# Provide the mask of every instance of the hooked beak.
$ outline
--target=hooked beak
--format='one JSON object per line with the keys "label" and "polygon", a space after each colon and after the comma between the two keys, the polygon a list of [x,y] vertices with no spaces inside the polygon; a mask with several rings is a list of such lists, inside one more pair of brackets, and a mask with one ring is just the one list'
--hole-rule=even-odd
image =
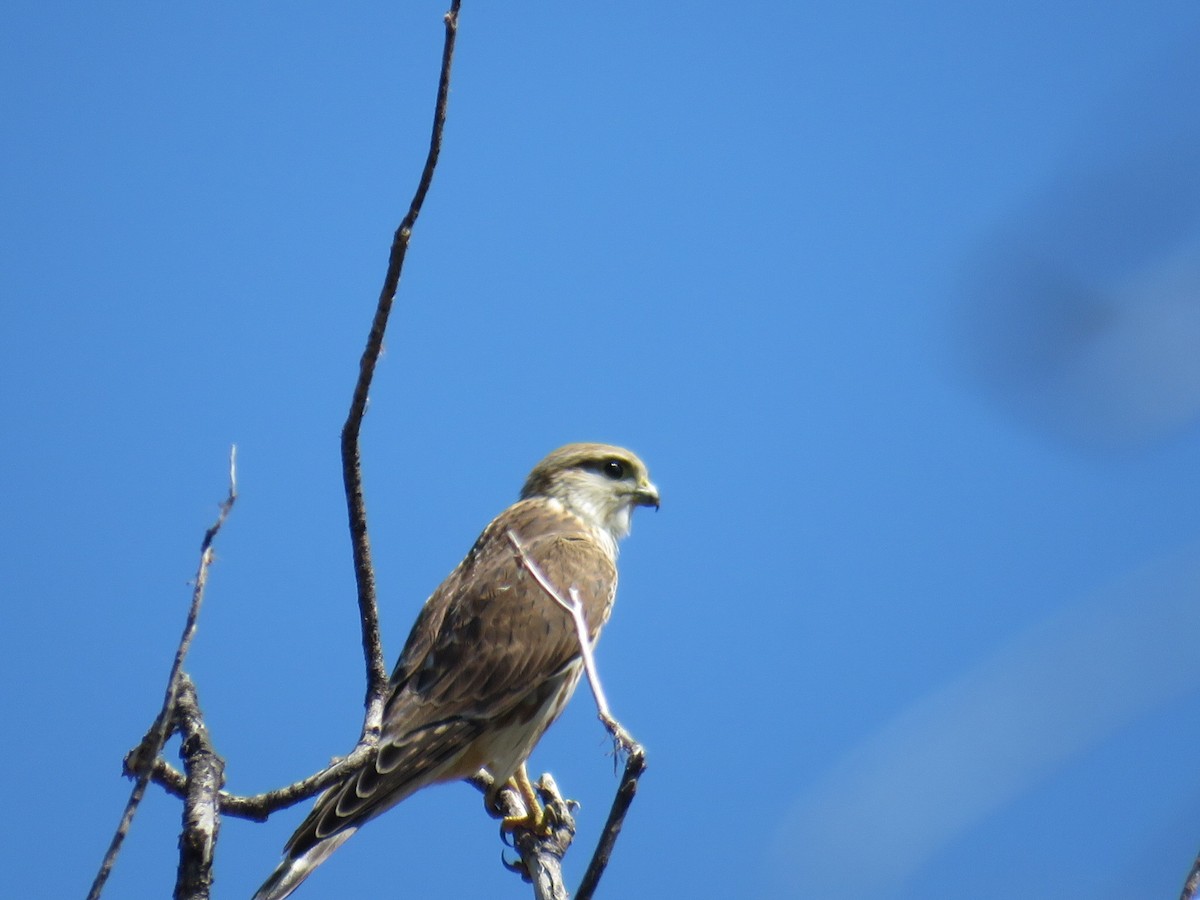
{"label": "hooked beak", "polygon": [[634,493],[636,504],[642,506],[653,506],[657,511],[660,507],[660,496],[657,487],[652,483],[647,480],[640,483]]}

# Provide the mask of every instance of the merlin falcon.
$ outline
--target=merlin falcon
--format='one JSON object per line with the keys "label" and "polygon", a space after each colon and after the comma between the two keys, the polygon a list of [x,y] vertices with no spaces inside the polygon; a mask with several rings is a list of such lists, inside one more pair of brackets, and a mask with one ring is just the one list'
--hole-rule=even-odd
{"label": "merlin falcon", "polygon": [[505,827],[544,828],[543,813],[526,771],[526,760],[544,732],[563,710],[584,671],[579,633],[572,615],[537,578],[538,573],[563,596],[571,595],[584,615],[591,644],[609,618],[616,591],[618,541],[629,533],[635,506],[659,506],[659,494],[642,461],[628,450],[603,444],[577,443],[556,449],[532,469],[517,501],[495,518],[422,608],[389,682],[378,752],[372,764],[326,790],[286,845],[282,862],[255,895],[254,900],[283,900],[362,825],[427,785],[468,778],[485,768],[496,784],[487,802],[506,784],[517,789],[525,802],[526,816],[505,820]]}

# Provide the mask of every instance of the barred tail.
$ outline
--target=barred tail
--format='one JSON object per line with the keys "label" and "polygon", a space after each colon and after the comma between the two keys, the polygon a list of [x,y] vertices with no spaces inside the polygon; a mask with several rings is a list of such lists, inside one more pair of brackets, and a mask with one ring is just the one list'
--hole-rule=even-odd
{"label": "barred tail", "polygon": [[356,827],[348,827],[318,842],[297,857],[287,856],[257,891],[252,900],[284,900],[322,863],[356,831]]}

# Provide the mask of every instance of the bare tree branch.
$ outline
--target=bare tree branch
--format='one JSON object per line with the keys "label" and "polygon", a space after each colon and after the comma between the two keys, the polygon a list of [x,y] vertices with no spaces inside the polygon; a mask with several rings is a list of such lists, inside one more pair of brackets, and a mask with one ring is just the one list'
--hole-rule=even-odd
{"label": "bare tree branch", "polygon": [[635,744],[627,759],[623,775],[599,841],[576,894],[576,900],[591,900],[601,877],[609,862],[626,815],[637,791],[639,780],[646,767],[645,752],[640,745]]}
{"label": "bare tree branch", "polygon": [[[184,799],[184,826],[176,900],[208,900],[212,880],[211,867],[221,814],[262,821],[275,811],[310,797],[369,764],[376,754],[388,684],[380,634],[376,591],[364,499],[359,441],[370,389],[411,236],[434,176],[444,131],[460,0],[453,0],[445,19],[445,39],[429,151],[408,211],[393,236],[385,278],[362,357],[348,415],[341,434],[342,467],[353,553],[367,686],[362,732],[353,751],[312,776],[280,789],[252,796],[233,795],[223,790],[224,763],[213,751],[191,681],[181,672],[194,632],[212,555],[212,543],[237,497],[232,454],[230,491],[216,523],[205,535],[192,605],[172,670],[162,710],[144,739],[125,759],[126,772],[137,782],[88,900],[99,897],[149,780]],[[587,623],[576,591],[564,598],[526,555],[516,535],[508,533],[520,561],[550,597],[573,617],[585,667],[601,720],[614,739],[618,751],[628,754],[624,773],[598,845],[580,887],[577,900],[589,900],[607,864],[645,766],[645,751],[611,714],[595,665]],[[547,810],[548,833],[519,828],[510,834],[521,863],[504,864],[532,883],[537,900],[570,900],[562,878],[562,859],[576,832],[569,802],[563,799],[550,775],[545,774],[537,787]],[[161,758],[162,747],[174,729],[183,734],[184,773]],[[507,787],[498,794],[496,816],[517,816],[524,812],[522,798]],[[483,771],[472,782],[487,792],[492,782]]]}
{"label": "bare tree branch", "polygon": [[[516,873],[533,886],[535,900],[571,900],[562,874],[562,859],[572,843],[575,833],[575,822],[571,812],[571,802],[564,799],[552,777],[546,772],[536,786],[544,804],[548,831],[540,834],[528,828],[518,828],[510,835],[521,862],[513,863],[503,860],[505,867]],[[523,817],[527,812],[517,791],[510,787],[503,787],[497,796],[495,809],[488,807],[489,813],[499,819]],[[488,772],[482,770],[469,781],[487,796],[494,783]],[[501,838],[507,838],[508,834],[502,827]]]}
{"label": "bare tree branch", "polygon": [[[274,811],[304,801],[371,762],[381,728],[383,705],[389,682],[383,654],[363,490],[359,438],[371,383],[412,232],[430,187],[439,156],[445,123],[460,1],[453,0],[445,19],[445,38],[429,150],[410,207],[394,235],[385,276],[341,438],[344,481],[352,543],[367,684],[363,729],[354,750],[314,775],[279,789],[247,797],[220,791],[217,796],[224,814],[262,821]],[[114,843],[88,900],[97,897],[148,781],[153,780],[178,797],[187,797],[187,777],[158,756],[167,734],[158,739],[152,737],[161,729],[156,727],[125,759],[125,772],[139,779]],[[164,726],[170,721],[169,713],[155,722]],[[173,680],[183,657],[178,657]],[[165,709],[169,711],[173,692]],[[194,631],[194,617],[189,626]]]}
{"label": "bare tree branch", "polygon": [[218,517],[204,535],[189,611],[170,672],[162,706],[153,724],[136,750],[127,759],[127,771],[135,775],[135,783],[116,831],[88,894],[88,900],[98,900],[113,867],[151,777],[155,762],[171,732],[173,715],[182,667],[193,640],[213,555],[213,543],[236,501],[236,446],[230,451],[229,489],[226,499],[221,503]]}
{"label": "bare tree branch", "polygon": [[341,437],[342,467],[353,553],[367,681],[364,722],[359,745],[378,741],[388,678],[381,642],[374,575],[368,532],[362,481],[359,436],[375,368],[382,349],[385,330],[398,286],[412,231],[430,187],[440,152],[445,122],[460,0],[452,0],[451,8],[445,16],[445,41],[429,151],[408,211],[394,234],[386,273],[366,345],[360,361],[360,370]]}
{"label": "bare tree branch", "polygon": [[[445,36],[429,150],[408,211],[394,234],[386,274],[360,365],[348,415],[341,434],[342,467],[352,545],[367,684],[364,721],[358,744],[349,754],[333,761],[327,768],[288,786],[249,797],[222,792],[218,795],[224,814],[262,822],[273,812],[309,798],[369,764],[375,756],[388,682],[379,625],[377,597],[367,524],[361,468],[359,438],[373,376],[383,344],[384,336],[412,232],[430,187],[438,161],[446,119],[450,80],[461,0],[453,0],[445,19]],[[151,777],[169,792],[182,798],[187,790],[185,776],[161,758],[153,762]]]}
{"label": "bare tree branch", "polygon": [[[454,0],[445,17],[445,36],[429,150],[408,211],[394,234],[386,274],[362,357],[348,415],[341,434],[342,468],[353,554],[367,686],[363,727],[357,744],[350,754],[335,760],[325,769],[288,786],[249,797],[220,792],[219,797],[224,814],[262,822],[273,812],[309,798],[373,761],[376,752],[388,682],[379,624],[377,598],[364,499],[359,438],[373,376],[383,344],[384,336],[412,232],[430,187],[440,153],[446,117],[460,1]],[[152,778],[175,796],[185,796],[185,777],[177,770],[160,758],[153,763]]]}
{"label": "bare tree branch", "polygon": [[571,615],[575,627],[585,670],[598,710],[598,717],[613,737],[618,749],[630,753],[639,745],[611,714],[595,663],[592,643],[589,636],[589,627],[576,589],[572,587],[568,599],[564,598],[548,578],[528,556],[515,533],[508,531],[506,535],[516,551],[519,564],[527,570],[547,595]]}
{"label": "bare tree branch", "polygon": [[[351,754],[334,761],[331,765],[317,773],[293,784],[271,791],[249,796],[233,794],[222,790],[217,793],[222,813],[229,816],[254,821],[266,821],[273,812],[292,806],[316,794],[347,776],[358,771],[374,758],[376,747],[368,745],[360,745]],[[165,789],[168,793],[181,799],[186,798],[187,782],[185,774],[161,758],[155,761],[150,779]],[[135,751],[126,757],[126,774],[130,774]]]}
{"label": "bare tree branch", "polygon": [[209,900],[212,883],[212,868],[215,846],[220,826],[220,807],[218,792],[224,781],[225,762],[215,753],[204,724],[193,682],[185,673],[181,673],[174,714],[174,724],[182,739],[180,751],[187,773],[187,788],[183,817],[183,829],[180,840],[180,859],[174,896],[176,900]]}
{"label": "bare tree branch", "polygon": [[575,624],[585,670],[598,708],[598,716],[613,738],[618,750],[628,754],[624,773],[600,839],[576,895],[576,900],[590,900],[609,861],[626,815],[636,793],[639,780],[646,767],[645,749],[629,734],[611,714],[596,668],[586,619],[577,592],[572,587],[568,600],[561,593],[526,553],[522,544],[511,530],[506,535],[516,551],[519,564],[526,569],[547,595],[571,615]]}

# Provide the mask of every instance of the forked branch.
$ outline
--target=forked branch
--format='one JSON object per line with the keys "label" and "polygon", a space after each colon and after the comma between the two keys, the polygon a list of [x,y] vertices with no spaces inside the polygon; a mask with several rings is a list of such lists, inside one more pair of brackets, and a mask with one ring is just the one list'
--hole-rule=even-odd
{"label": "forked branch", "polygon": [[[440,153],[446,118],[451,73],[461,0],[454,0],[444,18],[445,35],[429,150],[408,211],[394,234],[385,276],[362,357],[348,415],[341,434],[342,468],[353,554],[362,642],[367,683],[364,720],[358,743],[349,754],[336,760],[323,770],[283,788],[249,797],[220,792],[222,811],[231,816],[263,821],[273,812],[309,798],[373,761],[382,723],[383,706],[388,684],[388,675],[382,648],[375,581],[366,517],[359,438],[370,389],[413,228],[430,188]],[[152,778],[172,793],[182,797],[186,789],[183,774],[160,758],[153,763]]]}
{"label": "forked branch", "polygon": [[[453,0],[445,19],[445,37],[429,152],[408,211],[394,235],[385,278],[365,348],[341,440],[344,481],[353,553],[367,682],[364,721],[359,742],[352,752],[315,775],[276,791],[244,798],[221,791],[215,794],[221,812],[253,819],[265,819],[271,812],[306,799],[372,760],[380,730],[388,677],[382,647],[362,485],[359,436],[373,374],[382,349],[383,338],[413,228],[431,184],[440,151],[445,122],[460,0]],[[88,895],[89,900],[99,899],[149,782],[153,780],[186,800],[189,789],[188,778],[160,757],[163,746],[172,732],[183,663],[192,642],[212,556],[212,544],[236,499],[234,458],[231,453],[230,491],[215,524],[206,532],[190,610],[170,674],[162,708],[143,740],[125,759],[125,770],[135,781],[120,822]],[[195,708],[195,725],[202,728],[198,707]]]}
{"label": "forked branch", "polygon": [[169,674],[163,703],[153,723],[137,748],[126,757],[126,772],[134,777],[135,782],[115,833],[88,894],[88,900],[97,900],[101,895],[147,787],[152,777],[163,747],[173,730],[173,716],[184,662],[193,642],[213,555],[213,543],[224,524],[237,498],[236,471],[236,446],[230,452],[228,495],[220,505],[218,518],[207,530],[204,536],[188,614]]}
{"label": "forked branch", "polygon": [[[548,774],[543,774],[536,787],[543,803],[548,829],[543,834],[521,827],[509,834],[502,826],[501,837],[505,840],[510,837],[520,859],[516,864],[502,859],[503,864],[533,886],[535,900],[570,900],[562,873],[562,861],[575,836],[575,822],[571,812],[571,802],[563,798],[553,778]],[[488,810],[497,818],[520,818],[528,813],[516,790],[508,785],[499,791],[496,798],[497,808]],[[495,782],[486,770],[482,770],[469,782],[487,796]]]}
{"label": "forked branch", "polygon": [[[312,776],[280,789],[248,797],[220,791],[224,766],[209,742],[193,687],[182,670],[194,634],[212,555],[212,544],[236,499],[235,461],[231,453],[230,490],[216,523],[206,532],[189,614],[171,671],[162,708],[142,742],[125,758],[126,772],[136,780],[122,819],[88,897],[98,899],[143,795],[151,779],[185,800],[185,820],[176,897],[206,898],[211,881],[211,864],[221,814],[257,820],[310,797],[370,763],[376,754],[388,684],[380,632],[375,584],[364,499],[359,440],[371,387],[412,232],[430,187],[440,153],[445,123],[460,1],[453,0],[445,19],[445,38],[429,150],[409,209],[393,236],[386,273],[362,356],[349,410],[341,435],[342,468],[352,545],[366,680],[363,727],[354,751]],[[589,900],[607,864],[645,767],[645,751],[611,714],[597,671],[582,604],[573,588],[565,598],[528,557],[515,534],[508,534],[521,563],[549,596],[573,617],[579,641],[580,653],[602,722],[627,760],[623,777],[599,842],[575,899]],[[570,808],[548,774],[538,786],[552,826],[549,835],[518,831],[512,839],[522,861],[518,868],[533,884],[538,900],[569,900],[562,880],[561,861],[575,833]],[[185,775],[160,756],[167,738],[177,729],[184,737]],[[501,790],[500,804],[521,802]],[[490,787],[482,774],[474,780],[485,790]]]}
{"label": "forked branch", "polygon": [[183,830],[179,842],[180,856],[175,893],[176,900],[209,900],[213,879],[212,871],[217,837],[220,826],[220,807],[218,792],[224,781],[224,761],[214,750],[205,727],[194,685],[186,673],[181,673],[173,718],[175,727],[181,738],[180,754],[187,771],[187,790],[184,802]]}

